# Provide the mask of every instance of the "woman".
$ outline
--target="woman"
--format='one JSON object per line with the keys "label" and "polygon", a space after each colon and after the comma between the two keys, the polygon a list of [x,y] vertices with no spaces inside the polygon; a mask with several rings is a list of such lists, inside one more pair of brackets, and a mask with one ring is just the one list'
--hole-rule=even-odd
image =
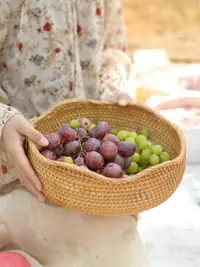
{"label": "woman", "polygon": [[[1,169],[0,174],[0,242],[3,249],[17,248],[36,259],[45,267],[83,266],[136,267],[147,266],[136,228],[137,223],[134,216],[114,218],[110,217],[106,218],[85,215],[55,206],[45,201],[40,182],[31,168],[22,148],[23,138],[27,137],[43,146],[47,145],[47,141],[40,133],[35,130],[25,118],[30,119],[40,114],[51,105],[66,98],[117,99],[121,105],[126,105],[131,99],[125,92],[130,65],[130,61],[125,54],[126,47],[124,41],[124,27],[119,0],[7,0],[0,0],[0,95],[2,104],[0,104],[0,135],[1,139],[0,162]],[[23,186],[26,190],[21,188],[19,180]],[[33,267],[37,266],[32,263]]]}

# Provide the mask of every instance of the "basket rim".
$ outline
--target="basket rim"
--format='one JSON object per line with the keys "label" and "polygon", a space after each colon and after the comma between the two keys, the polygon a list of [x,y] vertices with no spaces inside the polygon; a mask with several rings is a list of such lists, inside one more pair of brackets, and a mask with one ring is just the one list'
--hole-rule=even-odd
{"label": "basket rim", "polygon": [[[160,164],[156,166],[152,166],[150,169],[146,169],[139,173],[128,177],[125,179],[109,178],[102,175],[83,168],[81,169],[80,167],[73,164],[66,164],[62,162],[57,161],[53,161],[45,158],[39,151],[35,143],[28,139],[28,144],[33,153],[42,161],[49,166],[58,166],[61,168],[72,170],[76,170],[80,172],[80,168],[83,173],[88,175],[88,177],[92,175],[92,179],[96,178],[97,180],[101,179],[101,181],[112,183],[119,183],[123,184],[132,182],[133,180],[137,180],[147,175],[150,171],[151,173],[155,170],[163,168],[172,164],[175,164],[180,161],[185,157],[186,153],[186,145],[185,138],[181,130],[175,124],[171,122],[166,119],[156,111],[149,107],[145,105],[133,101],[127,105],[130,106],[134,106],[145,110],[151,113],[158,118],[163,121],[176,131],[179,139],[181,149],[180,153],[177,157],[173,159]],[[54,111],[60,106],[70,103],[79,103],[99,105],[109,105],[118,106],[117,101],[108,101],[90,100],[75,99],[67,100],[58,103],[46,111],[39,117],[38,117],[31,122],[34,127],[42,120],[49,115]],[[122,106],[121,108],[127,108]]]}

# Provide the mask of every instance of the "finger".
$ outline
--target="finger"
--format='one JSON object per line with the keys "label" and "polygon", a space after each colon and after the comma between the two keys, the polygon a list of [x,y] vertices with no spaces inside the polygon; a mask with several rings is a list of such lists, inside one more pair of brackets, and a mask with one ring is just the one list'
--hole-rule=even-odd
{"label": "finger", "polygon": [[26,177],[38,191],[40,191],[42,190],[42,186],[40,181],[33,170],[25,154],[22,146],[20,142],[21,141],[17,139],[16,141],[15,139],[15,146],[10,154],[11,155],[11,159],[15,166],[17,170],[17,171],[21,173],[23,177]]}
{"label": "finger", "polygon": [[119,105],[122,106],[127,106],[128,104],[133,102],[133,100],[127,93],[121,92],[118,96],[117,98],[118,102]]}
{"label": "finger", "polygon": [[17,127],[17,131],[21,134],[24,135],[31,140],[37,144],[42,146],[46,146],[48,145],[48,141],[40,132],[35,129],[34,128],[27,120],[23,119],[23,121],[22,125],[19,125],[18,129]]}
{"label": "finger", "polygon": [[21,171],[17,171],[19,177],[21,177],[21,179],[20,180],[22,185],[31,193],[36,197],[39,201],[44,202],[46,199],[42,192],[38,191],[29,180],[26,179],[26,177],[24,177],[22,173],[19,172]]}
{"label": "finger", "polygon": [[121,106],[127,106],[128,105],[128,101],[127,100],[122,98],[123,99],[119,99],[118,102],[118,104]]}
{"label": "finger", "polygon": [[38,117],[33,117],[30,121],[30,122],[33,126],[35,119]]}

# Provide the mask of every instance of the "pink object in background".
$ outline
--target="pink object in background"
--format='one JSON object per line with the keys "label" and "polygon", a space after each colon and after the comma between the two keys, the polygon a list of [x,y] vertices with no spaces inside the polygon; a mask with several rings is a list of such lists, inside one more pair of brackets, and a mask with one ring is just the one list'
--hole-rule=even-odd
{"label": "pink object in background", "polygon": [[178,73],[177,77],[180,85],[184,88],[188,90],[200,90],[200,64],[190,64],[192,65],[180,66],[182,67],[177,67]]}
{"label": "pink object in background", "polygon": [[0,267],[31,267],[31,266],[25,257],[18,253],[14,252],[1,252],[0,255]]}

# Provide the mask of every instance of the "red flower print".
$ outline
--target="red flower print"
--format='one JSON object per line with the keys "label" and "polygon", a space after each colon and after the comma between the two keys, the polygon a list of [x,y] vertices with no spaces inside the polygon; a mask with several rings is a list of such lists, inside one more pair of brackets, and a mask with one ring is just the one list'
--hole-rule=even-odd
{"label": "red flower print", "polygon": [[123,46],[122,49],[123,52],[126,52],[127,51],[127,47],[125,46]]}
{"label": "red flower print", "polygon": [[7,64],[3,62],[2,64],[3,68],[7,68]]}
{"label": "red flower print", "polygon": [[51,31],[52,27],[52,23],[51,25],[48,21],[47,23],[45,23],[44,27],[43,25],[43,30],[46,31]]}
{"label": "red flower print", "polygon": [[80,36],[82,32],[82,29],[80,25],[77,25],[77,34]]}
{"label": "red flower print", "polygon": [[8,171],[7,167],[4,165],[2,165],[1,168],[3,175],[6,175]]}
{"label": "red flower print", "polygon": [[73,81],[70,81],[69,85],[69,89],[72,93],[73,90],[73,86],[74,87]]}
{"label": "red flower print", "polygon": [[14,25],[14,30],[18,30],[19,29],[19,25],[17,24]]}
{"label": "red flower print", "polygon": [[17,47],[20,52],[21,52],[23,48],[23,44],[21,42],[19,43],[18,43]]}
{"label": "red flower print", "polygon": [[99,8],[96,9],[96,14],[97,16],[101,16],[101,9]]}
{"label": "red flower print", "polygon": [[121,14],[122,14],[122,10],[121,6],[118,10],[118,13]]}
{"label": "red flower print", "polygon": [[122,34],[122,29],[118,29],[117,32],[117,34]]}
{"label": "red flower print", "polygon": [[60,48],[56,48],[55,51],[55,53],[60,53],[61,51],[61,49]]}
{"label": "red flower print", "polygon": [[41,32],[41,28],[38,28],[37,30],[40,34]]}

